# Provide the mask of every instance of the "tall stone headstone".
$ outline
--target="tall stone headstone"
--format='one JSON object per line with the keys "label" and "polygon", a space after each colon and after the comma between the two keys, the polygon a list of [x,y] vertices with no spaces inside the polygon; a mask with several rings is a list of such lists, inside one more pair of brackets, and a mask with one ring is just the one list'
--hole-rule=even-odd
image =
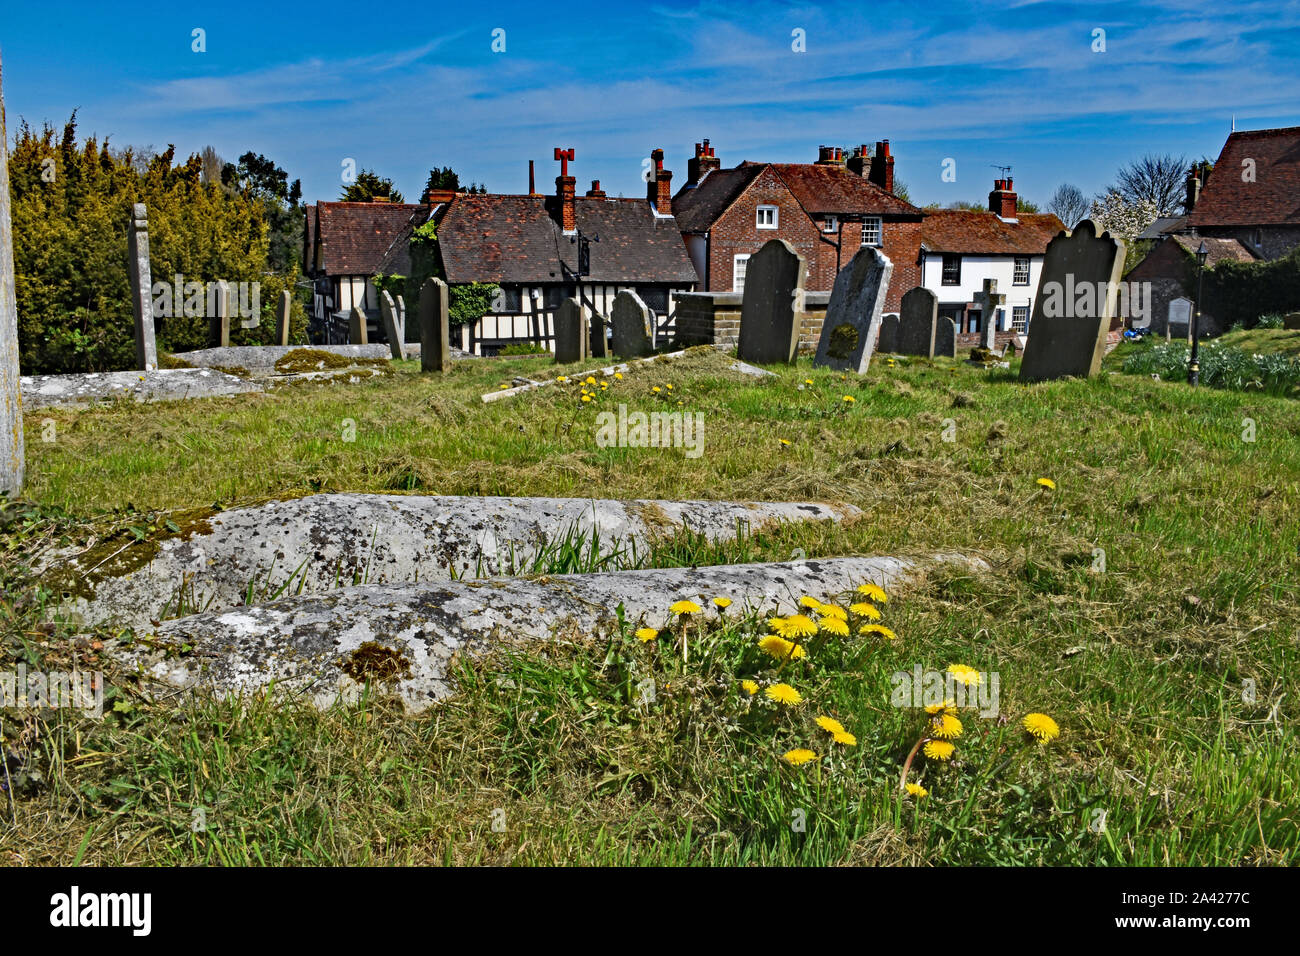
{"label": "tall stone headstone", "polygon": [[156,339],[152,300],[152,285],[146,204],[137,203],[132,206],[131,221],[128,234],[128,263],[134,321],[136,360],[137,367],[142,370],[157,369]]}
{"label": "tall stone headstone", "polygon": [[555,349],[555,363],[566,364],[584,360],[589,354],[589,322],[584,309],[576,298],[567,298],[561,304],[556,313],[554,321]]}
{"label": "tall stone headstone", "polygon": [[390,346],[391,358],[399,360],[403,359],[402,338],[402,332],[398,320],[398,314],[396,302],[388,291],[384,290],[380,295],[380,301],[381,313],[385,335]]}
{"label": "tall stone headstone", "polygon": [[1085,218],[1068,235],[1062,232],[1048,244],[1020,371],[1022,382],[1073,376],[1087,377],[1099,371],[1125,258],[1125,244],[1104,232],[1099,236],[1095,223]]}
{"label": "tall stone headstone", "polygon": [[206,306],[209,323],[209,341],[213,346],[226,347],[230,345],[231,294],[229,284],[224,280],[218,280],[208,284]]}
{"label": "tall stone headstone", "polygon": [[588,311],[590,316],[589,335],[589,348],[591,357],[608,357],[609,351],[608,337],[605,316],[592,309]]}
{"label": "tall stone headstone", "polygon": [[934,293],[924,287],[915,287],[903,295],[901,302],[897,351],[902,354],[933,357],[935,353],[938,301]]}
{"label": "tall stone headstone", "polygon": [[650,310],[636,293],[623,290],[616,295],[611,312],[612,336],[612,352],[620,358],[636,358],[650,355],[653,351],[651,339],[652,325]]}
{"label": "tall stone headstone", "polygon": [[772,239],[747,261],[738,338],[738,356],[742,361],[758,363],[794,362],[797,351],[803,308],[802,298],[806,271],[805,260],[784,240]]}
{"label": "tall stone headstone", "polygon": [[368,344],[368,323],[366,314],[358,307],[354,306],[349,312],[349,344]]}
{"label": "tall stone headstone", "polygon": [[0,492],[16,497],[22,491],[25,468],[25,451],[21,399],[21,383],[17,326],[15,274],[12,242],[9,181],[7,159],[7,135],[5,123],[2,81],[0,76]]}
{"label": "tall stone headstone", "polygon": [[871,357],[877,346],[881,328],[881,314],[892,271],[891,261],[874,246],[863,246],[836,276],[822,329],[814,364],[862,374],[867,371]]}
{"label": "tall stone headstone", "polygon": [[292,293],[285,289],[281,294],[277,309],[277,325],[276,340],[278,345],[286,347],[289,343]]}
{"label": "tall stone headstone", "polygon": [[876,351],[885,354],[898,353],[898,341],[901,321],[898,315],[890,314],[884,316],[881,321],[880,330],[877,343]]}
{"label": "tall stone headstone", "polygon": [[397,321],[399,332],[399,337],[402,342],[406,341],[407,328],[406,321],[406,307],[403,296],[399,294],[396,297],[397,317]]}
{"label": "tall stone headstone", "polygon": [[1176,326],[1180,335],[1190,340],[1191,336],[1191,324],[1193,305],[1192,301],[1184,297],[1178,297],[1171,300],[1168,305],[1168,312],[1166,328],[1166,340],[1170,338],[1174,327]]}
{"label": "tall stone headstone", "polygon": [[445,282],[437,278],[428,278],[421,287],[418,304],[420,328],[421,356],[421,371],[444,373],[451,367],[449,313],[449,292]]}
{"label": "tall stone headstone", "polygon": [[943,357],[956,358],[955,340],[956,336],[956,324],[952,319],[945,317],[938,317],[936,322],[934,355]]}
{"label": "tall stone headstone", "polygon": [[975,294],[975,300],[981,310],[981,346],[992,351],[995,347],[999,310],[1005,307],[1006,295],[997,293],[997,279],[984,279],[982,291]]}

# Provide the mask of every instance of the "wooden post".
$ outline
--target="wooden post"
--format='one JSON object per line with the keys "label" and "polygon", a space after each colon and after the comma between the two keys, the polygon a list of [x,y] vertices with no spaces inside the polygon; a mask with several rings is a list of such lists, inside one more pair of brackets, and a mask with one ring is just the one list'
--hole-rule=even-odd
{"label": "wooden post", "polygon": [[4,114],[2,80],[0,76],[0,492],[16,497],[21,493],[24,478],[25,452],[23,430],[17,325],[15,279],[12,243],[9,180],[7,161],[7,135]]}

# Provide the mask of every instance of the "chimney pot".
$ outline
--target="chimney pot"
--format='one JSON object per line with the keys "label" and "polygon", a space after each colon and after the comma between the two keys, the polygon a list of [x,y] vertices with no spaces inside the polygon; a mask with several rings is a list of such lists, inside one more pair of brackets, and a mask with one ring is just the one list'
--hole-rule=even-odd
{"label": "chimney pot", "polygon": [[696,155],[688,161],[688,173],[687,186],[695,186],[708,172],[718,169],[720,165],[707,137],[702,142],[696,144]]}
{"label": "chimney pot", "polygon": [[895,160],[891,153],[888,139],[876,142],[876,154],[872,157],[868,179],[886,191],[892,194],[894,190],[894,166]]}

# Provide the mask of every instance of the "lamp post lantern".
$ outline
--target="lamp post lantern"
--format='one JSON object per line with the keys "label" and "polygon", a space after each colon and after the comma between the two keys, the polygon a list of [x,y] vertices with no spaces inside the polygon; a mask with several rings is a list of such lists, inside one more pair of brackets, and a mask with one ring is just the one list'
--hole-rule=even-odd
{"label": "lamp post lantern", "polygon": [[1203,239],[1195,253],[1198,266],[1198,278],[1196,302],[1192,322],[1192,347],[1190,357],[1188,373],[1188,382],[1191,387],[1199,386],[1199,363],[1198,359],[1200,322],[1204,267],[1209,253],[1208,248]]}

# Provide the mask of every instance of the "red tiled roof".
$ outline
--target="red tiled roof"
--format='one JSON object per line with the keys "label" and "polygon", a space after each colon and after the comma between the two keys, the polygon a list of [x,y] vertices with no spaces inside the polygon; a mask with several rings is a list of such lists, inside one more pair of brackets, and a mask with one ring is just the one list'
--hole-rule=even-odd
{"label": "red tiled roof", "polygon": [[1187,253],[1194,256],[1201,242],[1206,244],[1208,253],[1205,267],[1212,268],[1220,262],[1225,261],[1254,262],[1256,258],[1252,251],[1236,239],[1175,235],[1170,237]]}
{"label": "red tiled roof", "polygon": [[928,251],[966,254],[1043,255],[1051,239],[1064,230],[1064,225],[1055,214],[1020,214],[1018,222],[1006,222],[992,212],[940,210],[926,215],[921,227],[922,243]]}
{"label": "red tiled roof", "polygon": [[394,241],[408,228],[412,216],[426,207],[419,204],[336,202],[319,202],[317,206],[317,236],[321,244],[321,271],[328,275],[372,275],[377,274]]}
{"label": "red tiled roof", "polygon": [[672,200],[672,210],[682,233],[700,233],[707,232],[745,188],[762,172],[763,164],[744,164],[730,169],[720,169],[710,172],[694,187],[683,187]]}
{"label": "red tiled roof", "polygon": [[874,183],[837,165],[776,163],[770,164],[806,211],[814,215],[859,215],[863,214],[917,216],[922,214],[920,210]]}
{"label": "red tiled roof", "polygon": [[[1234,132],[1228,138],[1188,220],[1190,227],[1216,226],[1300,224],[1300,127]],[[1255,182],[1243,182],[1244,160],[1254,160]]]}

